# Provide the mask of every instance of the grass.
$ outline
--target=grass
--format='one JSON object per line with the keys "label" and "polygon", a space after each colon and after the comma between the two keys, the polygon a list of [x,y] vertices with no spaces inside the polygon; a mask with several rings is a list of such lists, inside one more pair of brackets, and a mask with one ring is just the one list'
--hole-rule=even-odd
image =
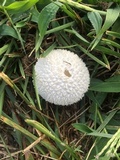
{"label": "grass", "polygon": [[[21,1],[11,0],[2,0],[0,3],[0,85],[0,148],[0,159],[3,160],[7,159],[11,160],[15,159],[26,160],[46,159],[59,160],[119,160],[120,158],[120,44],[120,30],[119,28],[120,20],[119,13],[120,15],[119,3],[115,2],[88,0],[79,1],[67,0],[48,1],[38,0],[25,0]],[[45,101],[39,96],[36,88],[35,79],[34,66],[37,60],[41,56],[46,56],[55,48],[64,48],[73,51],[81,57],[89,68],[91,79],[90,87],[84,98],[79,102],[70,106],[56,106]]]}

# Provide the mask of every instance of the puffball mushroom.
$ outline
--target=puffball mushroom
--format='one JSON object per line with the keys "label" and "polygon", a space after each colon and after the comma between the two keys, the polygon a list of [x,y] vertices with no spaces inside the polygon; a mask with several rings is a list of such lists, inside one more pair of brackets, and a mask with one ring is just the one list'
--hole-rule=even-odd
{"label": "puffball mushroom", "polygon": [[77,102],[82,99],[89,86],[90,80],[89,72],[85,64],[82,60],[82,59],[78,57],[79,56],[70,51],[62,49],[55,49],[50,52],[46,57],[39,58],[35,65],[35,72],[36,86],[38,90],[39,95],[40,94],[42,98],[51,103],[53,103],[57,105],[70,105]]}

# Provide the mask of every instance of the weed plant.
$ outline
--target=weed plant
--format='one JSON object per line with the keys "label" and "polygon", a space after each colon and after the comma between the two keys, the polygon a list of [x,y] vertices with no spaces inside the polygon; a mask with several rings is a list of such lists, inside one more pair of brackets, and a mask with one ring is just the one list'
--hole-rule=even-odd
{"label": "weed plant", "polygon": [[[120,26],[120,6],[118,1],[108,2],[110,1],[84,0],[23,0],[19,1],[15,0],[1,0],[0,3],[0,159],[3,160],[50,160],[120,160]],[[81,101],[70,106],[56,106],[45,101],[38,95],[35,82],[34,66],[37,60],[41,55],[46,56],[55,48],[61,48],[71,50],[80,56],[89,68],[91,79],[89,90]]]}

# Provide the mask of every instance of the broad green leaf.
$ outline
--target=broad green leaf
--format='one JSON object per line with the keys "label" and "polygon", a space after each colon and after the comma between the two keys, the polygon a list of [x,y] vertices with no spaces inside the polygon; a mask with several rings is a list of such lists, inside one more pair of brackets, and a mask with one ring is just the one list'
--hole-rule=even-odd
{"label": "broad green leaf", "polygon": [[79,131],[83,132],[84,133],[90,133],[94,131],[93,129],[82,123],[76,123],[72,124],[73,127]]}
{"label": "broad green leaf", "polygon": [[49,24],[52,19],[55,18],[55,17],[60,5],[62,5],[61,3],[57,2],[55,3],[51,3],[44,7],[40,13],[39,15],[38,22],[39,36],[40,36],[35,47],[36,51],[37,52],[41,44],[45,34],[47,30]]}
{"label": "broad green leaf", "polygon": [[115,76],[111,78],[106,80],[107,81],[101,82],[97,82],[97,84],[95,79],[92,79],[90,88],[89,89],[93,91],[104,92],[117,92],[115,93],[120,92],[120,75],[116,75],[118,76]]}
{"label": "broad green leaf", "polygon": [[5,24],[1,26],[0,27],[0,36],[10,36],[14,38],[19,39],[19,38],[16,32],[12,27]]}
{"label": "broad green leaf", "polygon": [[40,0],[27,0],[23,1],[18,1],[14,2],[9,5],[4,7],[8,12],[12,14],[25,12],[26,11],[29,9],[39,1]]}
{"label": "broad green leaf", "polygon": [[25,1],[17,1],[12,3],[7,6],[5,6],[5,8],[7,11],[12,10],[17,10],[22,8],[20,7],[22,7],[29,1],[27,0]]}
{"label": "broad green leaf", "polygon": [[48,26],[50,22],[55,16],[57,11],[58,11],[59,7],[58,5],[54,3],[52,3],[48,4],[46,7],[44,7],[40,13],[38,22],[38,26],[40,34],[40,37],[43,38],[46,32]]}
{"label": "broad green leaf", "polygon": [[119,15],[120,11],[120,7],[118,5],[117,7],[112,9],[112,8],[107,9],[107,12],[105,21],[101,30],[102,33],[104,30],[104,32],[112,26],[117,19]]}
{"label": "broad green leaf", "polygon": [[96,32],[97,35],[100,30],[102,25],[102,19],[99,13],[97,12],[88,12],[88,14],[87,14],[90,21],[94,28]]}
{"label": "broad green leaf", "polygon": [[115,76],[108,78],[110,79],[105,80],[108,82],[117,82],[115,81],[120,82],[120,75],[113,75]]}
{"label": "broad green leaf", "polygon": [[119,94],[120,90],[120,82],[105,82],[98,84],[99,85],[92,86],[91,85],[90,90],[94,91],[103,92],[116,92],[117,93],[118,92]]}
{"label": "broad green leaf", "polygon": [[35,8],[34,7],[31,11],[32,14],[31,21],[38,23],[38,20],[39,16],[38,18],[39,13],[37,9]]}
{"label": "broad green leaf", "polygon": [[119,5],[118,7],[117,7],[113,9],[111,8],[107,9],[107,12],[105,21],[101,29],[98,33],[95,38],[91,43],[89,47],[89,49],[90,47],[92,51],[95,47],[96,47],[104,33],[106,31],[110,28],[117,19],[119,15],[120,11]]}

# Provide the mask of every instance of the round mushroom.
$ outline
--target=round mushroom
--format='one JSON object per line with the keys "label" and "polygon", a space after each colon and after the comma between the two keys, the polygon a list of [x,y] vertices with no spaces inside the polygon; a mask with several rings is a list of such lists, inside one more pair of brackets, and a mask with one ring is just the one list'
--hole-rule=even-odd
{"label": "round mushroom", "polygon": [[87,91],[90,83],[90,77],[88,69],[82,59],[72,52],[64,49],[55,49],[50,52],[45,58],[39,58],[35,65],[35,74],[36,86],[38,90],[38,92],[41,96],[42,98],[51,103],[53,103],[57,105],[70,105],[77,102],[82,99],[84,95]]}

